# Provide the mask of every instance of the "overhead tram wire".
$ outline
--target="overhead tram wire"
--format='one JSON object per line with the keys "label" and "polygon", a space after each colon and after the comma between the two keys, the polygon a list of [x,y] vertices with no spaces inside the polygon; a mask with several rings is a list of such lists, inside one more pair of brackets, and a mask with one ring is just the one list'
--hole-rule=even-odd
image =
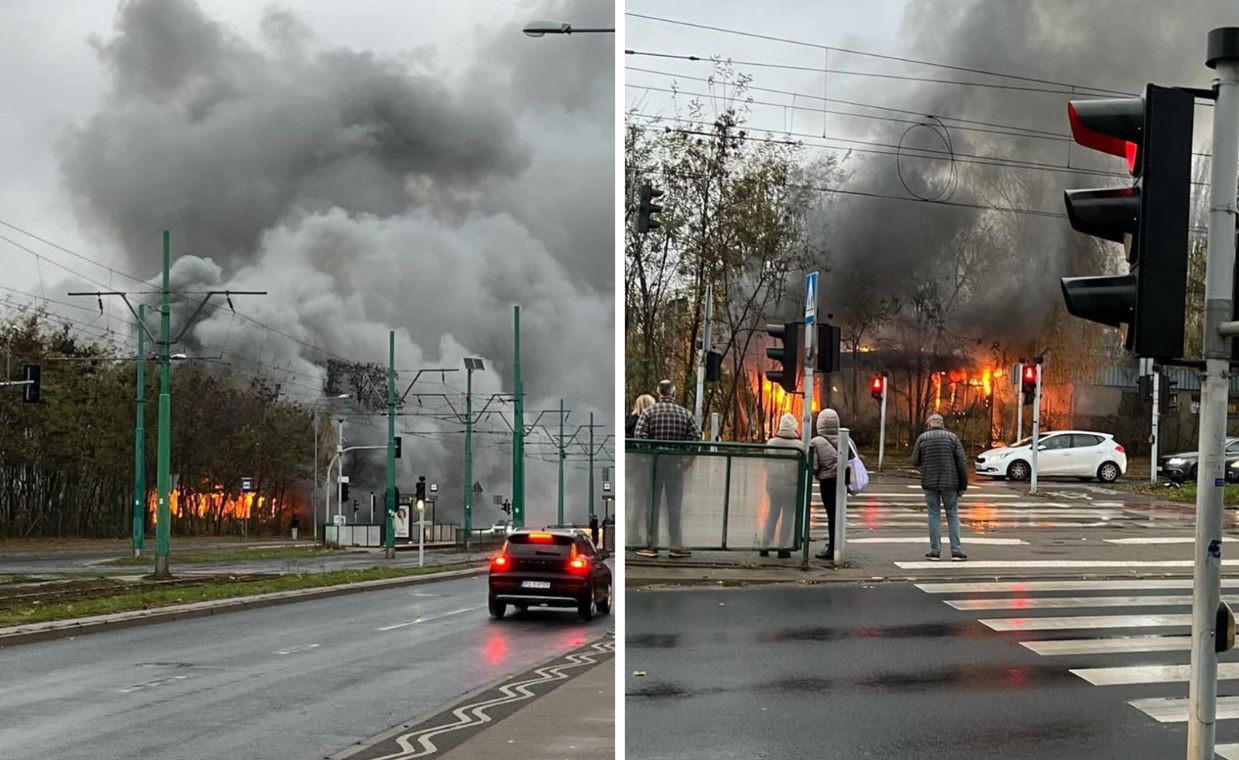
{"label": "overhead tram wire", "polygon": [[626,11],[626,16],[645,20],[770,41],[793,45],[899,62],[1019,81],[1069,88],[1088,94],[1097,94],[1109,96],[1130,97],[1135,94],[1118,90],[1015,74],[893,55],[853,49],[736,29]]}

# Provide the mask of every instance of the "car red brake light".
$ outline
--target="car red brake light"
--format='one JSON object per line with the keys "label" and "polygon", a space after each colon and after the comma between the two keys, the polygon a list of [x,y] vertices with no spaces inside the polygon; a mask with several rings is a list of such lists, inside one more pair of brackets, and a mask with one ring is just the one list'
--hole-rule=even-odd
{"label": "car red brake light", "polygon": [[545,543],[553,541],[554,537],[551,533],[532,533],[528,534],[530,542]]}
{"label": "car red brake light", "polygon": [[502,554],[492,557],[491,562],[491,571],[507,571],[510,567],[510,561],[508,557]]}
{"label": "car red brake light", "polygon": [[568,571],[574,574],[585,574],[589,569],[589,561],[587,558],[578,556],[570,560],[568,564]]}
{"label": "car red brake light", "polygon": [[1125,453],[1125,448],[1121,445],[1116,443],[1115,446],[1115,451],[1118,453]]}

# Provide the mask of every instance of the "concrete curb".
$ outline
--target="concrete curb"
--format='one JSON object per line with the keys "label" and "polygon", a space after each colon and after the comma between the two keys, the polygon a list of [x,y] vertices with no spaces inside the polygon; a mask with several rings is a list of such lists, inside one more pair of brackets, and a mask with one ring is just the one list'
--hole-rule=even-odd
{"label": "concrete curb", "polygon": [[477,576],[488,572],[488,565],[470,568],[403,577],[256,595],[170,606],[160,608],[37,623],[0,628],[0,649],[12,646],[125,628],[203,617],[237,611],[294,603],[350,594],[425,584],[440,581]]}

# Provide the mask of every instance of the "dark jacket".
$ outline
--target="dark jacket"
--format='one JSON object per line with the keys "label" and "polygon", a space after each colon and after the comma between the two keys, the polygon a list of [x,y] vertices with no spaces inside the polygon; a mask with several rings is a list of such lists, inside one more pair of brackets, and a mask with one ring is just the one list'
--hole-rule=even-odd
{"label": "dark jacket", "polygon": [[921,434],[916,441],[912,453],[912,465],[921,471],[921,489],[929,491],[962,492],[968,487],[968,470],[966,457],[962,444],[956,434],[942,428],[933,428]]}
{"label": "dark jacket", "polygon": [[625,419],[625,438],[633,438],[639,417],[637,414],[628,414]]}

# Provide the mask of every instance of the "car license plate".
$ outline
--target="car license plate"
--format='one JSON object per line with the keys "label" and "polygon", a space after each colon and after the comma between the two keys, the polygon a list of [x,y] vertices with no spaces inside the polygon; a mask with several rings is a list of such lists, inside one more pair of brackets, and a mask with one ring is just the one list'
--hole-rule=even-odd
{"label": "car license plate", "polygon": [[522,582],[521,587],[531,589],[550,589],[551,585],[549,581],[537,581],[527,580]]}

